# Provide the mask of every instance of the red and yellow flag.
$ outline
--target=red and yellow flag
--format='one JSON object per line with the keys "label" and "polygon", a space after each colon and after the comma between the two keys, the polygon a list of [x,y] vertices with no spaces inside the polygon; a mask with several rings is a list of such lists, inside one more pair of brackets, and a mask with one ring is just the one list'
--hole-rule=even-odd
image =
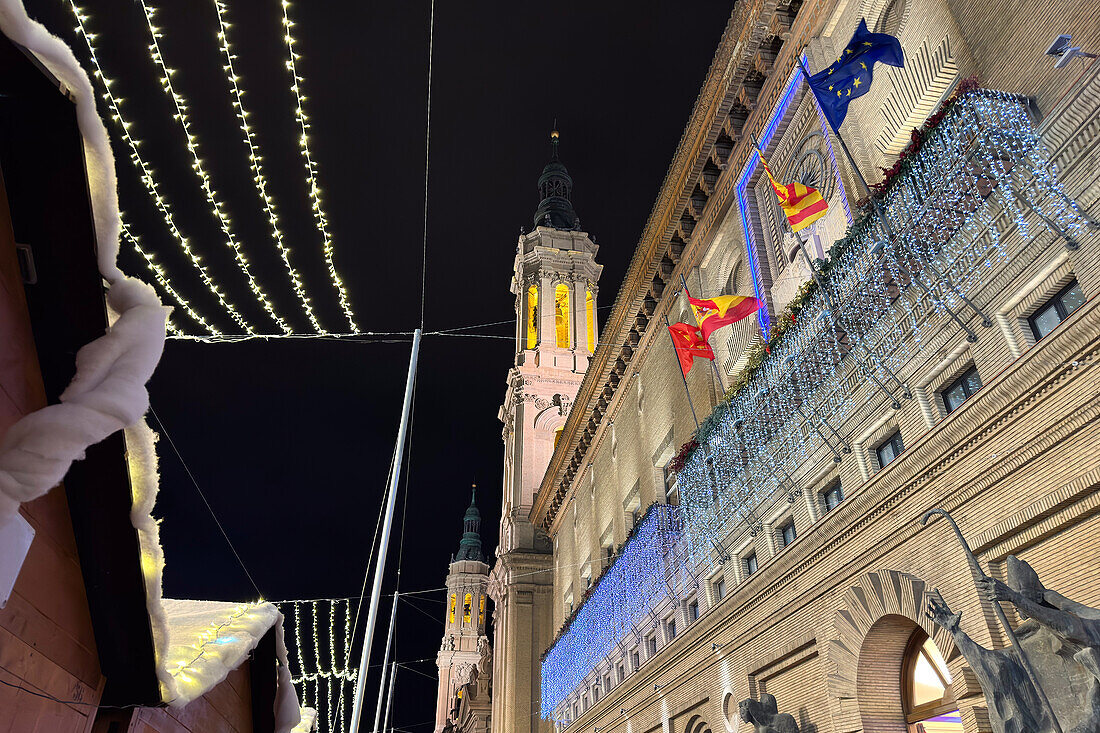
{"label": "red and yellow flag", "polygon": [[675,349],[684,375],[690,372],[696,356],[713,360],[715,355],[699,327],[684,323],[677,323],[668,327],[673,339]]}
{"label": "red and yellow flag", "polygon": [[737,322],[759,310],[762,306],[762,302],[758,299],[750,296],[728,295],[718,296],[708,299],[695,299],[688,294],[688,299],[704,339],[707,340],[714,331],[724,326]]}
{"label": "red and yellow flag", "polygon": [[780,184],[775,177],[761,151],[760,159],[790,224],[792,230],[797,232],[826,215],[829,206],[817,189],[805,185],[797,181],[789,184]]}

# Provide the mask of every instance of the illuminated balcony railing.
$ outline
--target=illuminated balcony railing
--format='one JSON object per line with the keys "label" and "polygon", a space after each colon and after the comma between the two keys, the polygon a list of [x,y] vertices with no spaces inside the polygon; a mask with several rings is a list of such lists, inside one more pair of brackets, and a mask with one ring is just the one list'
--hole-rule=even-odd
{"label": "illuminated balcony railing", "polygon": [[1022,98],[990,90],[974,90],[959,96],[924,139],[919,151],[908,157],[875,210],[856,223],[835,247],[822,275],[825,292],[812,283],[804,289],[793,320],[790,313],[779,321],[786,330],[730,399],[718,405],[697,436],[699,444],[678,474],[684,514],[685,545],[702,561],[739,520],[757,524],[756,508],[767,498],[796,487],[791,479],[801,464],[824,449],[839,463],[850,449],[842,427],[846,421],[861,422],[885,397],[896,408],[910,395],[898,374],[932,336],[946,326],[977,340],[973,325],[986,318],[970,300],[1008,257],[1007,234],[1014,226],[1025,242],[1043,228],[1070,249],[1086,223],[1075,204],[1064,194]]}
{"label": "illuminated balcony railing", "polygon": [[541,709],[544,717],[552,718],[559,705],[581,686],[591,671],[615,649],[637,623],[651,612],[657,603],[670,593],[669,580],[676,570],[675,548],[680,538],[680,514],[678,506],[654,505],[640,522],[613,563],[588,592],[580,607],[566,623],[555,642],[543,656],[542,667]]}

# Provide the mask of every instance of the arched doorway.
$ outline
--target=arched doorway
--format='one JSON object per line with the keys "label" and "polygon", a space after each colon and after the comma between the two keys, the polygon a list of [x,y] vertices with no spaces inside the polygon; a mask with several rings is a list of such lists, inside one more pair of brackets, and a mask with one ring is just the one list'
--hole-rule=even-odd
{"label": "arched doorway", "polygon": [[902,701],[909,733],[962,733],[963,728],[959,712],[950,688],[952,679],[941,651],[923,629],[917,627],[913,631],[907,644],[902,669]]}

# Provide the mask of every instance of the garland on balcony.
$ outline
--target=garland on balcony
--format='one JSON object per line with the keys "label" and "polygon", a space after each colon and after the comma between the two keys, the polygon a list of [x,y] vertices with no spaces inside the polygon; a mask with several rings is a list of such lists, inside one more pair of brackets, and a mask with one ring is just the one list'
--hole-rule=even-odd
{"label": "garland on balcony", "polygon": [[[786,333],[796,322],[802,310],[818,289],[817,281],[811,279],[803,283],[777,319],[767,337],[753,342],[747,349],[746,363],[725,393],[722,400],[702,423],[695,436],[681,447],[670,466],[673,471],[680,472],[699,446],[698,436],[710,433],[721,420],[731,401],[754,377],[774,348],[779,344]],[[957,102],[968,93],[980,89],[976,75],[961,81],[953,92],[919,130],[913,130],[911,140],[890,169],[883,169],[884,177],[880,183],[871,185],[875,199],[883,199],[895,183],[908,172],[916,155],[933,131],[937,129]],[[828,282],[832,276],[834,264],[874,223],[873,212],[869,210],[870,199],[864,199],[856,204],[863,213],[862,217],[851,226],[843,238],[834,242],[823,260],[818,258],[813,265],[823,282]]]}

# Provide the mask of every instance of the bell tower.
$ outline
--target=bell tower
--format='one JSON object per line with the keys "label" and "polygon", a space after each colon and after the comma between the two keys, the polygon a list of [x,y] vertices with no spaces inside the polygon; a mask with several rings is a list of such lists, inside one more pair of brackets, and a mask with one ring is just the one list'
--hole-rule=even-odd
{"label": "bell tower", "polygon": [[552,550],[548,537],[530,523],[529,516],[537,491],[597,343],[597,283],[603,267],[595,262],[598,246],[582,228],[571,201],[573,180],[559,157],[559,134],[551,132],[551,157],[538,179],[539,203],[534,215],[534,229],[519,236],[510,291],[515,295],[516,333],[515,357],[499,417],[503,423],[504,461],[500,539],[489,589],[494,602],[494,632],[493,733],[531,733],[550,729],[536,709],[540,695],[538,655],[552,641]]}
{"label": "bell tower", "polygon": [[[483,555],[480,532],[480,513],[476,506],[476,484],[471,494],[471,502],[463,518],[463,532],[458,551],[452,558],[445,584],[447,590],[443,640],[437,656],[437,665],[439,669],[435,733],[440,733],[447,727],[458,729],[457,712],[470,684],[478,682],[479,677],[489,677],[488,661],[491,652],[486,634],[486,609],[489,568]],[[472,730],[487,730],[488,716],[484,715],[483,725],[466,725]],[[488,679],[482,679],[483,684],[488,684]]]}

